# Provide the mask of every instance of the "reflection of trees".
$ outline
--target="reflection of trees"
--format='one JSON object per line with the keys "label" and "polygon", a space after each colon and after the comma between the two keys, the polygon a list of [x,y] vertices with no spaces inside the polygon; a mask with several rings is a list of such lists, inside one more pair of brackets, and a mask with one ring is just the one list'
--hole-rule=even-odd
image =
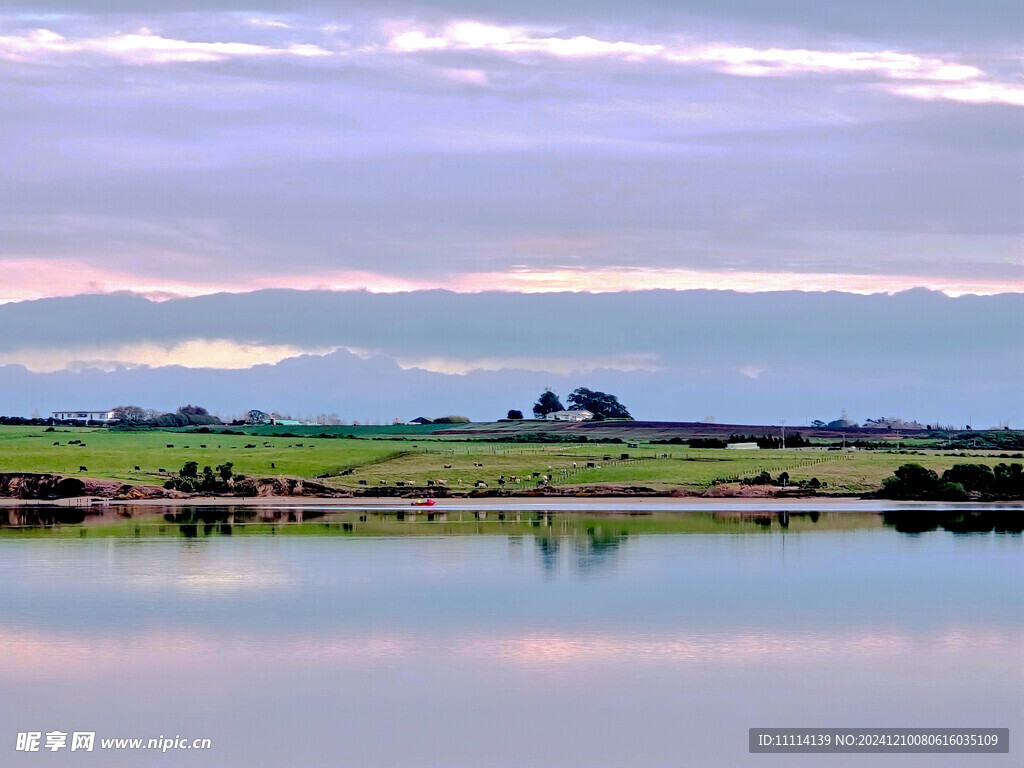
{"label": "reflection of trees", "polygon": [[216,533],[231,534],[235,515],[234,511],[226,507],[186,507],[179,511],[166,513],[163,518],[168,522],[177,524],[182,535],[187,538],[194,538],[199,535],[200,526],[204,535],[210,535]]}
{"label": "reflection of trees", "polygon": [[78,524],[83,522],[85,518],[85,513],[83,509],[74,507],[41,507],[23,506],[25,507],[0,508],[0,526],[22,526],[45,527],[60,524]]}
{"label": "reflection of trees", "polygon": [[612,532],[589,528],[584,531],[576,531],[573,535],[560,537],[551,535],[534,537],[541,564],[544,570],[549,573],[556,573],[563,541],[572,543],[573,566],[578,573],[590,573],[614,562],[622,544],[626,541],[628,534],[624,532]]}
{"label": "reflection of trees", "polygon": [[549,573],[553,573],[557,571],[557,567],[560,548],[560,542],[558,538],[548,535],[544,536],[536,536],[534,540],[536,544],[541,563],[545,571]]}
{"label": "reflection of trees", "polygon": [[621,545],[626,541],[628,534],[624,532],[609,532],[591,528],[586,531],[586,536],[577,536],[574,540],[575,564],[577,572],[588,573],[606,567],[615,562]]}
{"label": "reflection of trees", "polygon": [[1003,533],[1021,533],[1024,528],[1024,511],[1017,509],[995,509],[920,509],[889,511],[883,514],[884,523],[893,527],[899,532],[912,534],[941,529],[957,534],[990,532]]}

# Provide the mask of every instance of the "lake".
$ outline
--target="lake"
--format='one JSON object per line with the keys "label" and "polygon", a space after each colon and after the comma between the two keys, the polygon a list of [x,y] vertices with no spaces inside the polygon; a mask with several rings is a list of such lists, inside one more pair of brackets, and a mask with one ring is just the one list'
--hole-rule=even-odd
{"label": "lake", "polygon": [[[241,767],[482,766],[1020,766],[1024,690],[1024,565],[1019,506],[993,512],[921,506],[885,516],[863,511],[778,511],[771,505],[704,511],[584,509],[575,512],[521,508],[422,512],[254,507],[168,508],[155,517],[126,520],[108,513],[80,524],[41,529],[32,523],[52,522],[53,508],[5,510],[0,535],[0,763],[6,766],[194,766]],[[1010,728],[1010,755],[748,755],[747,729],[762,726],[961,726]],[[96,732],[95,751],[15,752],[17,732]],[[210,738],[210,750],[100,750],[101,737]]]}

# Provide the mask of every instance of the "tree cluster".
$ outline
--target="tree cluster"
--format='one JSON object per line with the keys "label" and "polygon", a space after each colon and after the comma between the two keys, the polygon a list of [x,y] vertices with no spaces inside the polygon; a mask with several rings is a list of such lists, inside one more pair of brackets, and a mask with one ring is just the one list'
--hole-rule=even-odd
{"label": "tree cluster", "polygon": [[568,408],[565,408],[556,393],[549,389],[542,393],[538,400],[533,406],[533,413],[536,418],[542,418],[551,413],[564,410],[589,411],[595,420],[612,419],[633,419],[628,410],[618,399],[616,395],[598,391],[591,390],[585,387],[578,387],[567,398]]}
{"label": "tree cluster", "polygon": [[[781,435],[750,435],[734,434],[729,436],[728,443],[743,442],[756,442],[759,448],[766,449],[779,449],[783,447],[783,441]],[[785,441],[785,448],[792,448],[807,447],[812,445],[811,441],[805,438],[799,433],[786,434]],[[693,441],[690,441],[691,447],[713,447],[711,446],[693,446]]]}
{"label": "tree cluster", "polygon": [[204,466],[201,475],[198,469],[198,463],[194,461],[187,461],[182,467],[177,477],[169,479],[163,486],[168,489],[172,489],[190,493],[201,492],[223,493],[231,490],[236,480],[240,481],[244,479],[242,475],[234,476],[233,471],[233,463],[229,462],[219,465],[214,469],[209,466]]}
{"label": "tree cluster", "polygon": [[957,464],[943,472],[941,477],[934,471],[913,462],[901,466],[895,471],[893,476],[884,480],[880,495],[886,498],[899,499],[946,500],[987,499],[1024,499],[1024,465],[1001,463],[993,467],[983,464]]}
{"label": "tree cluster", "polygon": [[223,422],[217,417],[210,414],[206,408],[189,404],[178,408],[176,412],[172,413],[167,412],[163,413],[152,409],[145,409],[136,405],[119,405],[112,410],[112,416],[121,425],[131,427],[151,426],[156,427],[181,427],[195,425],[219,425]]}

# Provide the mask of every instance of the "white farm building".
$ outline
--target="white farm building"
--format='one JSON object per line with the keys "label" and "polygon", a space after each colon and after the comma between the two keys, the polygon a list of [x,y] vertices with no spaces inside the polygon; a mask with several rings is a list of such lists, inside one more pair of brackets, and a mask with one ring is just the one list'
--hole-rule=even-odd
{"label": "white farm building", "polygon": [[80,421],[85,422],[90,421],[106,423],[113,420],[113,414],[111,410],[90,410],[83,409],[79,410],[52,411],[52,418],[59,421]]}
{"label": "white farm building", "polygon": [[561,410],[546,414],[544,418],[548,420],[578,422],[589,420],[593,418],[593,413],[587,410]]}

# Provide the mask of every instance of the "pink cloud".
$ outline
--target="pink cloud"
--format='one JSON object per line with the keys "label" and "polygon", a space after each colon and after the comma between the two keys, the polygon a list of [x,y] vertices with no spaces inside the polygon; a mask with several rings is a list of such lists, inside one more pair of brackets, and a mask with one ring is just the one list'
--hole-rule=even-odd
{"label": "pink cloud", "polygon": [[5,276],[0,291],[0,303],[56,296],[123,291],[140,293],[156,298],[205,295],[220,292],[238,293],[270,288],[345,290],[365,290],[377,293],[394,293],[442,288],[468,294],[496,290],[527,293],[560,292],[609,292],[660,289],[682,290],[705,289],[751,292],[794,290],[807,291],[839,291],[863,294],[890,293],[921,287],[956,296],[967,294],[988,295],[1024,291],[1024,280],[999,280],[905,275],[676,269],[611,267],[584,269],[513,270],[500,272],[439,273],[408,278],[369,270],[347,270],[307,274],[291,273],[246,275],[229,281],[224,279],[159,279],[100,267],[71,259],[0,258],[0,268]]}

